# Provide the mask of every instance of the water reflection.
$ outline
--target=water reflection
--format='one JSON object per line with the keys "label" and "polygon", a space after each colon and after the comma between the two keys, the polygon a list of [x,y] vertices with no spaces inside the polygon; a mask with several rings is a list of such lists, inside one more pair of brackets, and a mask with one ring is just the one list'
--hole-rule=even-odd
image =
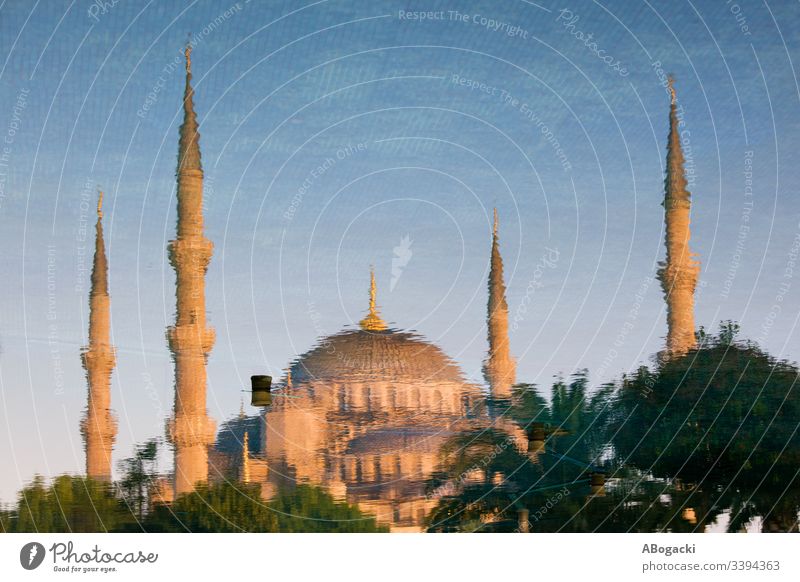
{"label": "water reflection", "polygon": [[481,388],[465,381],[458,367],[437,347],[413,333],[392,329],[365,329],[361,327],[330,336],[292,363],[281,388],[274,393],[272,404],[262,415],[231,420],[224,426],[216,447],[234,460],[246,433],[252,459],[248,461],[252,475],[252,466],[264,467],[261,496],[269,500],[280,490],[301,482],[323,486],[337,499],[353,502],[395,531],[420,530],[437,500],[426,496],[426,483],[440,463],[440,450],[444,443],[485,416]]}
{"label": "water reflection", "polygon": [[718,337],[705,337],[697,349],[611,384],[591,388],[587,370],[554,382],[548,392],[535,385],[517,384],[510,398],[492,398],[490,390],[464,382],[455,365],[436,347],[413,334],[390,330],[350,330],[330,337],[294,362],[289,371],[293,382],[263,415],[236,419],[225,426],[217,448],[233,453],[244,439],[261,444],[252,456],[264,465],[262,495],[266,498],[299,482],[321,485],[336,498],[356,504],[393,530],[545,532],[750,531],[781,532],[798,531],[799,496],[797,367],[776,361],[750,344],[736,343],[724,328]]}
{"label": "water reflection", "polygon": [[[615,383],[591,389],[587,370],[554,382],[548,394],[534,385],[516,384],[511,398],[493,398],[461,380],[451,363],[438,349],[413,336],[391,331],[382,335],[353,330],[333,337],[293,363],[291,375],[299,380],[291,391],[301,399],[287,399],[266,414],[267,463],[282,479],[314,482],[374,513],[394,529],[423,527],[429,531],[614,531],[619,532],[798,531],[799,496],[797,367],[776,361],[751,344],[734,342],[735,330],[727,323],[716,337],[702,335],[700,345],[685,356],[664,361]],[[343,366],[336,357],[342,354],[353,364]]]}
{"label": "water reflection", "polygon": [[730,326],[714,337],[702,336],[697,349],[624,377],[617,383],[592,388],[586,370],[546,387],[518,383],[507,398],[492,397],[490,389],[467,382],[456,365],[437,347],[415,334],[387,328],[379,330],[352,329],[330,336],[294,361],[273,392],[272,404],[257,415],[242,414],[222,424],[209,458],[209,483],[173,500],[168,477],[157,468],[159,442],[146,442],[120,464],[121,477],[113,484],[84,477],[61,476],[49,484],[38,478],[21,492],[15,508],[0,512],[2,531],[386,531],[483,532],[690,532],[729,531],[797,532],[800,506],[800,408],[796,365],[776,361],[751,344],[736,341]]}

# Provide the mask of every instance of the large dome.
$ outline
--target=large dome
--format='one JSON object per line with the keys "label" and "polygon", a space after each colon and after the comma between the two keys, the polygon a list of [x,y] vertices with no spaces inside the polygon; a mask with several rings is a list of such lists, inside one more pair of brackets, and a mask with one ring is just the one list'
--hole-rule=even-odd
{"label": "large dome", "polygon": [[377,306],[374,274],[371,274],[369,311],[356,327],[323,338],[310,350],[291,362],[283,390],[275,390],[272,406],[264,409],[261,452],[268,470],[267,489],[305,482],[323,485],[337,498],[356,503],[366,512],[375,514],[380,522],[390,524],[393,529],[418,531],[437,500],[426,496],[426,481],[438,469],[440,445],[483,412],[480,386],[465,381],[458,366],[440,349],[413,332],[390,329],[381,317]]}
{"label": "large dome", "polygon": [[362,329],[344,331],[322,339],[317,346],[297,359],[290,368],[292,382],[301,382],[386,379],[403,382],[410,381],[424,383],[453,382],[462,384],[463,378],[456,364],[438,348],[413,333],[388,329],[375,331]]}

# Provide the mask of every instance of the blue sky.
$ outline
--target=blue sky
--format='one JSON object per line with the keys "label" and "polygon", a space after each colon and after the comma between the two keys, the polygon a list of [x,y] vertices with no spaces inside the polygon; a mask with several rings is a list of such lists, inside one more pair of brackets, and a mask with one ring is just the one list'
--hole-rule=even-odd
{"label": "blue sky", "polygon": [[[105,225],[111,270],[113,341],[119,351],[112,398],[120,423],[116,459],[129,454],[133,443],[161,434],[172,403],[172,367],[164,335],[174,313],[173,273],[164,250],[175,229],[174,176],[183,79],[180,52],[190,33],[196,38],[193,65],[206,183],[207,234],[216,246],[206,283],[209,318],[218,338],[209,362],[209,411],[219,422],[239,410],[241,390],[252,373],[280,374],[292,358],[312,347],[316,338],[358,321],[366,310],[370,264],[375,266],[383,315],[399,327],[415,329],[444,348],[477,381],[486,346],[484,325],[492,207],[498,206],[519,380],[548,384],[554,375],[588,367],[593,381],[609,380],[645,362],[662,346],[666,331],[661,288],[653,277],[663,254],[663,180],[668,104],[659,69],[675,74],[693,180],[692,245],[703,267],[697,295],[697,323],[715,328],[720,319],[733,319],[774,355],[796,361],[800,299],[791,261],[800,240],[798,80],[794,66],[799,60],[798,3],[723,2],[508,2],[105,2],[3,2],[0,6],[0,235],[4,251],[0,260],[0,370],[4,431],[0,453],[0,498],[7,501],[31,475],[82,470],[83,457],[78,425],[87,392],[78,352],[86,341],[91,232],[95,191],[106,190]],[[393,274],[391,261],[407,236],[410,259]],[[746,170],[752,170],[752,195],[746,194]],[[412,17],[420,10],[432,12],[424,21]]]}

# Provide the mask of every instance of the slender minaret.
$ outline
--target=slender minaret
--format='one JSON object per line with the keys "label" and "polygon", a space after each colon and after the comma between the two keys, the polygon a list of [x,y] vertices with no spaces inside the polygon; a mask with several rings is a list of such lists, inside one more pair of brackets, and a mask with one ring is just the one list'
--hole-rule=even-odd
{"label": "slender minaret", "polygon": [[675,92],[672,78],[669,79],[669,88],[671,96],[670,115],[670,128],[668,138],[664,202],[666,230],[666,261],[662,263],[658,273],[667,303],[668,330],[666,352],[667,357],[684,353],[696,346],[694,318],[694,293],[699,272],[699,266],[689,248],[690,232],[690,212],[691,202],[684,170],[684,160],[680,139]]}
{"label": "slender minaret", "polygon": [[196,484],[208,481],[208,447],[214,442],[215,424],[206,412],[206,361],[215,339],[214,331],[206,326],[205,291],[205,276],[214,246],[204,235],[203,220],[203,174],[200,157],[198,125],[193,105],[193,90],[191,84],[191,45],[186,48],[186,81],[184,99],[184,119],[180,129],[177,175],[177,237],[168,245],[170,261],[176,271],[176,296],[177,308],[175,325],[166,331],[175,364],[175,393],[174,416],[168,423],[168,437],[174,448],[175,496],[192,491]]}
{"label": "slender minaret", "polygon": [[370,274],[370,289],[369,312],[360,322],[360,326],[363,330],[370,331],[382,331],[387,329],[387,325],[380,316],[379,313],[376,302],[376,285],[374,273],[374,267]]}
{"label": "slender minaret", "polygon": [[103,236],[102,217],[102,205],[103,195],[100,191],[97,207],[96,245],[91,279],[89,329],[89,343],[81,354],[83,365],[86,371],[88,384],[88,400],[86,414],[81,423],[81,431],[85,444],[87,477],[99,480],[110,481],[112,449],[117,431],[117,424],[110,407],[111,396],[110,391],[111,376],[115,363],[115,353],[110,341],[110,300],[107,281],[107,261]]}
{"label": "slender minaret", "polygon": [[499,248],[498,229],[498,214],[495,208],[492,244],[490,272],[488,282],[488,305],[487,320],[489,351],[483,367],[484,376],[491,389],[493,398],[507,398],[511,396],[511,388],[515,382],[516,374],[516,364],[510,352],[508,329],[508,307],[506,299],[506,292],[503,276],[503,263]]}

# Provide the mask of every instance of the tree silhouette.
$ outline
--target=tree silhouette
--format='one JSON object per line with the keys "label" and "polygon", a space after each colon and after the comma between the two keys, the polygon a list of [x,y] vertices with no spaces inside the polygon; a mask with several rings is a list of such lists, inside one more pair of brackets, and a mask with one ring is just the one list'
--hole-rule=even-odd
{"label": "tree silhouette", "polygon": [[139,519],[143,519],[149,503],[150,494],[158,476],[157,465],[158,443],[157,439],[152,439],[134,447],[134,456],[123,460],[119,464],[123,475],[118,484],[122,496],[128,503]]}
{"label": "tree silhouette", "polygon": [[109,532],[114,531],[133,520],[133,516],[123,502],[117,497],[111,484],[79,476],[61,475],[53,480],[50,486],[46,486],[42,477],[38,476],[34,478],[33,482],[19,493],[14,519],[9,520],[11,526],[10,531],[23,532],[72,532],[76,533],[91,532]]}
{"label": "tree silhouette", "polygon": [[373,517],[363,513],[355,506],[336,501],[320,488],[307,485],[298,485],[295,489],[280,492],[275,499],[267,502],[260,498],[260,485],[227,481],[217,485],[198,487],[196,491],[180,496],[170,505],[158,505],[147,517],[144,524],[145,531],[182,532],[372,532],[384,531],[375,521]]}
{"label": "tree silhouette", "polygon": [[736,341],[737,325],[726,322],[717,336],[704,335],[696,348],[682,356],[662,362],[652,371],[644,367],[621,382],[615,425],[614,446],[621,459],[660,477],[679,478],[690,483],[741,483],[758,481],[768,471],[779,465],[795,469],[800,462],[800,390],[797,386],[798,369],[789,363],[775,360],[751,343]]}
{"label": "tree silhouette", "polygon": [[[604,385],[593,392],[589,391],[587,370],[581,370],[572,375],[568,383],[559,377],[553,384],[549,404],[533,384],[520,384],[515,386],[505,412],[510,420],[527,433],[530,440],[543,439],[534,454],[519,449],[507,426],[499,425],[464,432],[450,439],[442,449],[442,470],[429,481],[429,491],[441,499],[428,518],[429,531],[516,531],[527,510],[531,530],[543,531],[552,526],[554,517],[562,520],[580,511],[589,492],[590,474],[601,469],[608,446],[607,428],[613,413],[614,385]],[[544,523],[545,515],[550,525]]]}

